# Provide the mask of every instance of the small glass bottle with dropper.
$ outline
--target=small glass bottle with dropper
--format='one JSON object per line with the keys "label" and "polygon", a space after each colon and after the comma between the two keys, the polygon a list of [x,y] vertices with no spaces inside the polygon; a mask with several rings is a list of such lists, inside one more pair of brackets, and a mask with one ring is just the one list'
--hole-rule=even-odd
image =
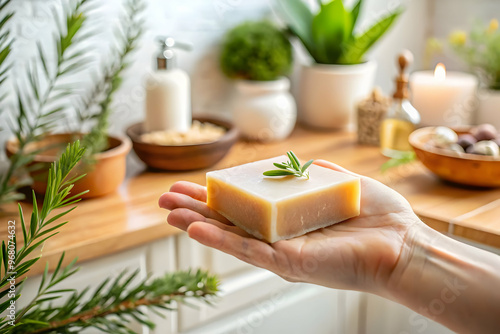
{"label": "small glass bottle with dropper", "polygon": [[405,71],[413,61],[413,56],[410,51],[405,50],[398,56],[399,73],[396,79],[396,91],[393,96],[393,103],[381,125],[380,134],[380,141],[382,154],[388,157],[395,158],[406,152],[413,150],[408,141],[409,136],[420,122],[420,114],[412,105],[409,100],[408,85],[408,76]]}

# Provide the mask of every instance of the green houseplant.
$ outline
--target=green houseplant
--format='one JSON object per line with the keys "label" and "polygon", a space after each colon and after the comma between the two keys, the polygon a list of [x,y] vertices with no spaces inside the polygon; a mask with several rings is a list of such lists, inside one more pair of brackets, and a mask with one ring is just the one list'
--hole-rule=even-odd
{"label": "green houseplant", "polygon": [[[33,187],[37,193],[43,193],[46,185],[45,179],[48,166],[57,156],[67,143],[79,138],[87,151],[85,160],[77,167],[88,173],[87,178],[74,184],[77,190],[91,190],[83,197],[94,197],[104,195],[114,191],[123,180],[125,173],[125,158],[131,147],[130,141],[124,137],[112,137],[108,135],[108,130],[114,95],[121,85],[124,72],[130,64],[130,55],[136,47],[143,30],[143,20],[140,15],[145,6],[142,0],[125,0],[124,11],[115,30],[115,46],[100,67],[101,75],[94,75],[93,86],[87,93],[75,93],[76,89],[81,83],[72,75],[89,68],[88,65],[95,62],[84,49],[83,42],[95,35],[95,29],[89,27],[87,17],[91,15],[97,3],[91,0],[72,0],[59,4],[62,10],[62,16],[55,10],[52,15],[56,29],[53,42],[56,52],[55,57],[50,56],[46,46],[38,42],[37,56],[27,67],[27,80],[14,80],[17,105],[17,120],[13,129],[16,138],[7,143],[6,149],[11,161],[10,170],[2,180],[0,191],[0,201],[4,194],[13,194],[12,180],[19,179],[18,174],[22,167],[31,166],[34,161],[44,170],[30,173],[34,181]],[[77,120],[77,128],[67,133],[53,133],[54,126],[63,119],[67,121],[72,114]],[[23,81],[30,83],[24,86]]]}
{"label": "green houseplant", "polygon": [[[73,184],[85,175],[70,177],[71,172],[83,157],[85,149],[77,141],[68,145],[58,160],[51,164],[49,171],[46,195],[40,207],[33,192],[33,209],[28,224],[25,220],[21,205],[19,205],[19,214],[20,228],[9,223],[7,238],[3,240],[0,249],[0,333],[10,334],[61,333],[77,333],[90,327],[108,333],[126,334],[135,333],[127,327],[132,320],[150,328],[155,326],[148,318],[147,310],[154,312],[175,309],[175,302],[197,299],[211,302],[218,289],[217,278],[202,271],[182,271],[171,273],[155,279],[146,279],[138,280],[138,272],[121,272],[118,276],[105,278],[97,287],[92,288],[88,287],[80,291],[73,289],[61,289],[59,284],[77,273],[74,259],[66,268],[62,266],[64,259],[63,253],[53,273],[49,274],[47,262],[37,294],[30,299],[21,293],[22,285],[31,278],[29,273],[32,266],[42,258],[40,252],[46,240],[54,236],[67,222],[60,222],[61,218],[74,209],[76,204],[83,193],[75,194]],[[55,209],[63,209],[63,212],[54,213]],[[17,243],[22,235],[23,244]],[[20,307],[21,302],[26,306]]]}
{"label": "green houseplant", "polygon": [[264,141],[285,139],[293,129],[296,119],[296,107],[293,98],[289,92],[290,84],[289,79],[285,77],[291,70],[293,61],[292,47],[285,33],[269,21],[244,22],[231,30],[226,35],[222,45],[220,57],[220,65],[223,72],[231,79],[235,79],[236,94],[232,107],[234,122],[242,134],[249,139]]}
{"label": "green houseplant", "polygon": [[479,93],[479,103],[478,112],[476,120],[478,124],[485,123],[491,123],[500,129],[500,33],[498,20],[493,19],[487,24],[477,22],[469,32],[458,30],[450,34],[448,41],[452,51],[476,73],[481,80],[483,86]]}
{"label": "green houseplant", "polygon": [[355,105],[360,99],[368,95],[372,88],[376,69],[376,62],[366,60],[364,56],[370,49],[388,30],[402,12],[399,8],[382,16],[364,32],[357,32],[358,19],[363,5],[363,0],[358,0],[351,9],[346,9],[342,0],[335,0],[324,3],[318,0],[319,10],[315,13],[301,0],[278,0],[278,9],[288,26],[290,32],[299,39],[312,58],[312,64],[304,65],[301,73],[298,102],[300,119],[307,125],[317,128],[334,129],[341,129],[352,125]]}

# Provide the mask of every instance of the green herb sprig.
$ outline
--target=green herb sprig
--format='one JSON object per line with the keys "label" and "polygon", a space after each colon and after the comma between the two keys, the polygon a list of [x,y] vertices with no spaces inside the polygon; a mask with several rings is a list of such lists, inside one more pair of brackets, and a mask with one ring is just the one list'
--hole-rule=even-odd
{"label": "green herb sprig", "polygon": [[311,159],[302,166],[301,165],[299,160],[292,150],[286,153],[290,161],[279,163],[273,163],[273,165],[280,169],[274,170],[270,170],[263,173],[263,175],[268,176],[287,176],[291,175],[297,177],[304,177],[309,179],[309,171],[306,171],[308,167],[315,161]]}
{"label": "green herb sprig", "polygon": [[417,158],[415,152],[411,151],[403,151],[398,154],[386,162],[381,166],[381,172],[385,172],[393,168],[410,163],[416,160]]}

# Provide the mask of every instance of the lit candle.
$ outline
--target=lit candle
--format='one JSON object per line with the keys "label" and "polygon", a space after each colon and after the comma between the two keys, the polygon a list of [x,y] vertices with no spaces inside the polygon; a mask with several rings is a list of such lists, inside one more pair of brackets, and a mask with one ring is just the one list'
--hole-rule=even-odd
{"label": "lit candle", "polygon": [[476,77],[467,73],[457,72],[447,72],[444,65],[441,63],[436,66],[434,73],[431,71],[424,71],[414,72],[410,77],[410,86],[412,103],[416,109],[420,112],[421,118],[421,125],[426,126],[436,126],[441,125],[451,127],[458,127],[472,124],[474,120],[475,99],[478,82]]}

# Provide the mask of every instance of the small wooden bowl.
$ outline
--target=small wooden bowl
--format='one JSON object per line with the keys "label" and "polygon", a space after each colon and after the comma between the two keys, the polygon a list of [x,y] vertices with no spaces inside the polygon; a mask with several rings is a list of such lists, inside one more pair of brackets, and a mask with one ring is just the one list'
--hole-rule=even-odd
{"label": "small wooden bowl", "polygon": [[225,128],[227,131],[219,140],[207,143],[183,145],[159,145],[143,142],[140,137],[143,133],[142,123],[138,123],[130,126],[126,131],[127,135],[131,138],[134,150],[138,157],[148,166],[157,169],[171,171],[179,171],[203,169],[211,166],[215,164],[223,158],[238,138],[238,130],[230,123],[222,120],[209,117],[195,117],[194,120],[211,123]]}
{"label": "small wooden bowl", "polygon": [[[419,160],[431,171],[443,179],[460,184],[483,187],[500,187],[500,159],[488,156],[484,156],[464,153],[457,153],[444,149],[434,147],[428,144],[431,138],[434,127],[426,127],[415,131],[409,136],[409,141],[415,152]],[[461,133],[464,131],[456,131]]]}

